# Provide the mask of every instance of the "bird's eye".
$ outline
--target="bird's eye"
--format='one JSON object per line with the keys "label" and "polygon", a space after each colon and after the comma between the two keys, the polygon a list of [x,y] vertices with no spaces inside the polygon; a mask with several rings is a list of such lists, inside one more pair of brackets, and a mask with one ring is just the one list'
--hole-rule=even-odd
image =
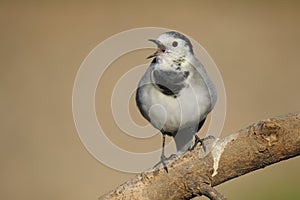
{"label": "bird's eye", "polygon": [[177,40],[176,42],[175,40],[172,44],[173,47],[176,47],[178,44]]}

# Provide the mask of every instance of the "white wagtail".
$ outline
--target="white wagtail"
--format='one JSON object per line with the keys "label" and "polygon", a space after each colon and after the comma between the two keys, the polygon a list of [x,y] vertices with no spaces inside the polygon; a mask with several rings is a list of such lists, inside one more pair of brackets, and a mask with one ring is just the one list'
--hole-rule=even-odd
{"label": "white wagtail", "polygon": [[[137,105],[142,115],[156,128],[160,130],[163,136],[161,161],[167,171],[164,161],[166,158],[164,154],[165,139],[166,135],[174,137],[178,155],[190,149],[194,148],[197,143],[202,141],[196,134],[203,125],[208,114],[212,111],[217,99],[217,93],[214,84],[208,76],[203,66],[194,55],[192,44],[189,39],[180,33],[172,31],[161,34],[156,40],[150,39],[149,41],[154,42],[159,49],[147,58],[154,58],[151,64],[142,78],[139,83],[136,95],[136,99]],[[195,137],[195,141],[193,145],[193,137]]]}

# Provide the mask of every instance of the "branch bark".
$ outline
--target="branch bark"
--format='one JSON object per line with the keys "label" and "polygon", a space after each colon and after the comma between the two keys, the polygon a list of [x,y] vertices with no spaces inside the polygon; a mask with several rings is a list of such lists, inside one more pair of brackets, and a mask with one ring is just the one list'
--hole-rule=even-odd
{"label": "branch bark", "polygon": [[[187,153],[168,164],[169,173],[166,173],[163,167],[156,168],[151,171],[141,173],[131,180],[126,182],[114,190],[99,198],[100,200],[111,199],[189,199],[196,196],[204,195],[213,200],[221,200],[226,199],[223,195],[217,192],[213,187],[229,180],[280,161],[300,155],[300,113],[298,112],[261,121],[226,137],[215,141],[215,146],[209,154],[202,158],[198,156],[204,153],[202,149],[199,145],[192,151]],[[213,143],[208,141],[207,146]]]}

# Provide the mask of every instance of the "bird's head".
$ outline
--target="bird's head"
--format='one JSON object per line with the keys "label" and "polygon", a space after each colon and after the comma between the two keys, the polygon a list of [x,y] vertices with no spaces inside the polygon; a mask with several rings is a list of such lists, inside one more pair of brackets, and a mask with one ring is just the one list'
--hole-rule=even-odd
{"label": "bird's head", "polygon": [[189,39],[185,36],[180,33],[174,31],[170,31],[162,34],[156,39],[149,39],[149,41],[153,42],[157,45],[158,49],[155,53],[147,57],[149,60],[149,58],[158,57],[167,57],[180,58],[184,58],[190,55],[193,55],[193,48],[191,43]]}

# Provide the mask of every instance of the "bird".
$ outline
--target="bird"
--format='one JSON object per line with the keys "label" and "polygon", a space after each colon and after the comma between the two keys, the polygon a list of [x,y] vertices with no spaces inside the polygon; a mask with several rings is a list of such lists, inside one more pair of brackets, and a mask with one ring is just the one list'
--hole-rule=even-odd
{"label": "bird", "polygon": [[214,84],[208,75],[202,63],[195,57],[191,41],[184,34],[174,31],[170,31],[160,34],[157,39],[148,39],[152,42],[157,45],[157,51],[146,58],[153,59],[150,65],[142,77],[138,84],[136,92],[136,103],[141,115],[162,133],[162,143],[161,162],[168,173],[165,162],[167,158],[165,155],[165,142],[166,136],[170,136],[174,138],[177,151],[175,155],[179,156],[185,152],[192,149],[199,143],[203,145],[205,151],[205,147],[202,141],[206,138],[201,139],[197,136],[197,132],[201,129],[208,115],[213,109],[217,100],[217,91]]}

